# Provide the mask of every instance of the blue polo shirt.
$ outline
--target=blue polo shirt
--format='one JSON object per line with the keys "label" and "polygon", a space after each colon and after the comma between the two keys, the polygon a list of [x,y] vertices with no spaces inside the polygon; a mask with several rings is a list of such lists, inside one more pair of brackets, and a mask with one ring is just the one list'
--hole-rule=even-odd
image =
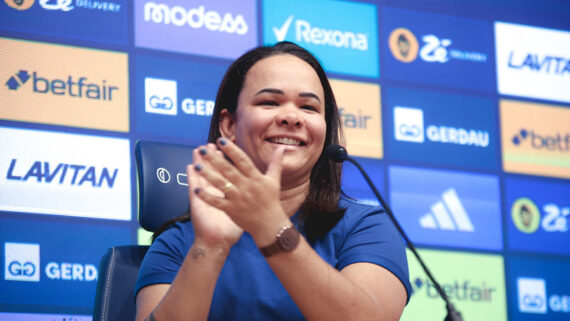
{"label": "blue polo shirt", "polygon": [[[216,284],[208,320],[304,320],[303,316],[258,249],[253,239],[248,233],[244,233],[240,240],[233,246]],[[321,258],[339,271],[352,263],[365,262],[376,264],[392,272],[405,286],[409,300],[411,293],[405,247],[403,240],[382,208],[365,205],[343,197],[339,202],[339,207],[347,209],[342,219],[322,238],[317,241],[313,248]],[[142,263],[135,289],[135,296],[141,288],[151,284],[172,283],[194,239],[194,234],[191,222],[176,224],[159,236],[151,246]],[[295,223],[294,216],[292,220],[303,235],[304,231]]]}

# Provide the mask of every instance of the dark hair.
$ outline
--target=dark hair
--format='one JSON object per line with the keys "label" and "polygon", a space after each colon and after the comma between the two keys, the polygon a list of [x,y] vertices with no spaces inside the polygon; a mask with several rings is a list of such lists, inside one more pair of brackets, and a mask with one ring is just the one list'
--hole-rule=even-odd
{"label": "dark hair", "polygon": [[[271,46],[263,46],[252,49],[233,62],[224,76],[219,87],[211,120],[208,138],[208,142],[215,142],[221,135],[219,128],[221,111],[226,108],[231,114],[235,115],[239,95],[242,89],[247,73],[255,63],[265,58],[277,55],[287,54],[295,56],[309,64],[316,72],[323,88],[325,99],[325,111],[326,133],[324,147],[332,144],[343,144],[343,139],[339,114],[335,98],[326,74],[317,59],[308,51],[294,43],[284,41]],[[298,218],[304,228],[309,242],[314,243],[318,238],[322,237],[335,226],[346,210],[338,208],[338,202],[341,192],[341,175],[342,165],[328,159],[324,153],[324,148],[319,158],[311,171],[309,192],[307,197],[300,209],[300,214]],[[166,223],[155,234],[154,238],[175,221],[187,221],[190,215],[186,214]]]}

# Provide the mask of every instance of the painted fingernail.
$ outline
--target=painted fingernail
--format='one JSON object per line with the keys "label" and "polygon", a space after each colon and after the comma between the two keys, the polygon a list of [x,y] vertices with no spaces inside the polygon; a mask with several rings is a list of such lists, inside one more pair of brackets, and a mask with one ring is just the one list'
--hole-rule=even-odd
{"label": "painted fingernail", "polygon": [[195,194],[199,194],[200,192],[200,188],[195,188],[194,191]]}
{"label": "painted fingernail", "polygon": [[201,155],[206,155],[207,153],[207,149],[205,148],[201,148],[200,147],[199,152]]}
{"label": "painted fingernail", "polygon": [[203,168],[201,164],[197,164],[196,166],[195,164],[195,170],[197,171],[201,171]]}
{"label": "painted fingernail", "polygon": [[223,146],[225,146],[227,144],[227,140],[225,138],[221,138],[219,141],[219,143]]}

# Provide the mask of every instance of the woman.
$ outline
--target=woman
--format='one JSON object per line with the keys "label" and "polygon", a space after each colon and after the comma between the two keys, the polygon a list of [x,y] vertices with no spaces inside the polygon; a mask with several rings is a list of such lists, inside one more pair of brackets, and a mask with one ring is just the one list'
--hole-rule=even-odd
{"label": "woman", "polygon": [[234,62],[224,77],[218,92],[207,145],[197,148],[193,154],[193,164],[188,166],[191,221],[183,219],[168,229],[155,240],[142,265],[136,290],[137,320],[398,320],[411,291],[403,242],[382,209],[361,205],[340,196],[340,165],[326,159],[323,149],[330,144],[339,143],[340,123],[334,96],[323,69],[311,54],[295,44],[283,42],[272,46],[253,49]]}

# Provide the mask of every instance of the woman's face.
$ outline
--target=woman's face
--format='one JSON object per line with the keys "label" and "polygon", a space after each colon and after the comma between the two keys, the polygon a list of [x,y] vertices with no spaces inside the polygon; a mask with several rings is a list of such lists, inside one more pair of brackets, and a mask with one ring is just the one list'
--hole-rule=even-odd
{"label": "woman's face", "polygon": [[229,137],[246,152],[258,168],[264,173],[276,147],[280,145],[287,145],[283,161],[283,178],[309,179],[311,170],[321,154],[326,136],[325,107],[324,92],[317,74],[310,65],[293,55],[283,54],[262,59],[253,65],[246,75],[244,84],[238,99],[238,106],[234,120],[229,114],[222,115],[222,122],[229,121]]}

